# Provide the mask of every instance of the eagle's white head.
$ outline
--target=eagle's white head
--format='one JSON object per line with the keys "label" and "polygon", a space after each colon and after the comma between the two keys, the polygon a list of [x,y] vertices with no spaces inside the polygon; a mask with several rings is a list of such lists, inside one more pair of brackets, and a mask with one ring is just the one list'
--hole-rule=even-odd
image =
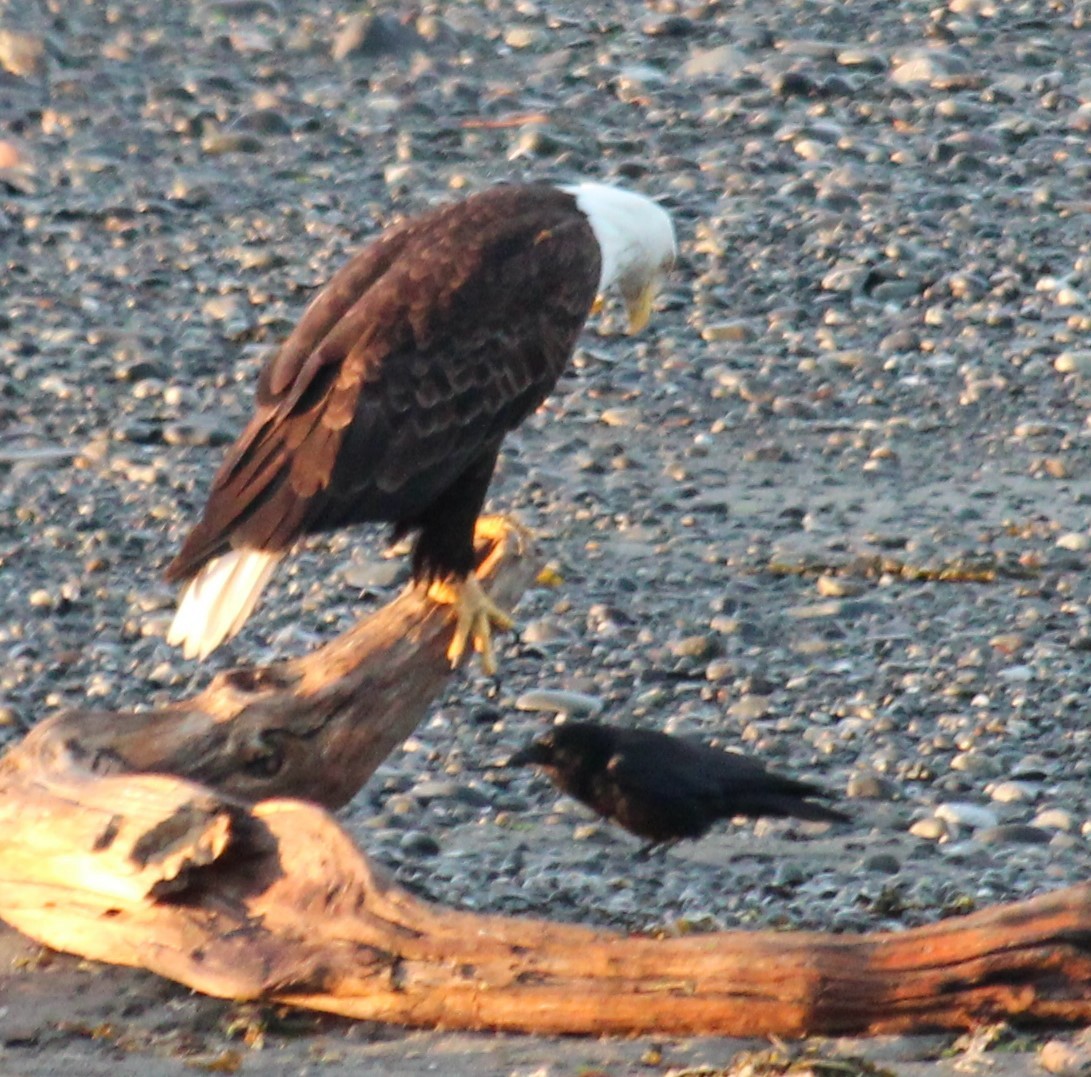
{"label": "eagle's white head", "polygon": [[659,282],[675,263],[677,246],[673,225],[667,212],[650,199],[637,193],[605,184],[586,182],[562,188],[575,198],[579,210],[587,217],[600,248],[602,263],[599,287],[600,295],[616,283],[626,307],[631,331],[636,333],[647,324]]}

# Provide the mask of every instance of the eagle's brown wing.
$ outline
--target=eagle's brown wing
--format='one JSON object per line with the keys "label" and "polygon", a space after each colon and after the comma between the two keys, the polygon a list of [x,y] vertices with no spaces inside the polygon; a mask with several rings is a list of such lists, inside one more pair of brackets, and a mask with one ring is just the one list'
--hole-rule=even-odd
{"label": "eagle's brown wing", "polygon": [[549,186],[499,187],[393,227],[341,269],[311,303],[295,330],[261,373],[255,414],[217,472],[203,516],[168,569],[168,579],[187,579],[228,546],[282,550],[304,533],[367,520],[409,521],[422,513],[475,461],[542,401],[563,371],[595,296],[600,266],[599,246],[572,196]]}

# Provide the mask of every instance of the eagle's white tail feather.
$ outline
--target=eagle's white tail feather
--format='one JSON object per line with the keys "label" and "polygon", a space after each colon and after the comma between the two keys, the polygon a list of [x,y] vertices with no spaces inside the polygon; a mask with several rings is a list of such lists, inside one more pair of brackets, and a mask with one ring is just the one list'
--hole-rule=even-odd
{"label": "eagle's white tail feather", "polygon": [[226,639],[234,635],[247,619],[283,553],[251,549],[237,549],[211,560],[186,584],[181,593],[178,607],[167,636],[168,643],[182,646],[186,658],[204,659]]}

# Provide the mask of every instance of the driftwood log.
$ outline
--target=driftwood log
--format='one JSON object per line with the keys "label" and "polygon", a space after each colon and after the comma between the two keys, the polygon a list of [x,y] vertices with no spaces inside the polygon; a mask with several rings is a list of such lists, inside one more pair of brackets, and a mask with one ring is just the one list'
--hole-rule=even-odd
{"label": "driftwood log", "polygon": [[[275,1001],[351,1016],[421,1026],[562,1033],[711,1033],[727,1035],[894,1032],[966,1027],[995,1019],[1026,1023],[1091,1022],[1091,886],[1085,885],[914,930],[850,937],[814,933],[736,932],[665,939],[638,938],[542,921],[466,914],[423,902],[384,879],[325,809],[344,804],[418,722],[449,675],[444,652],[451,629],[448,613],[411,590],[311,656],[265,668],[233,670],[191,700],[146,713],[80,712],[43,722],[0,761],[0,917],[42,944],[91,958],[149,969],[211,995]],[[534,574],[526,535],[508,526],[497,531],[479,574],[495,600],[512,605]]]}

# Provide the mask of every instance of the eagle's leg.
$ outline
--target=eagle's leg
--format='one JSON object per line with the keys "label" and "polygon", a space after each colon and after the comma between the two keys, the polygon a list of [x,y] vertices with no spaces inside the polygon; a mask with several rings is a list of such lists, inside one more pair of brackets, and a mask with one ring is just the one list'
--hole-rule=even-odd
{"label": "eagle's leg", "polygon": [[475,650],[481,654],[482,669],[489,676],[495,675],[497,667],[492,641],[492,629],[508,630],[514,627],[514,620],[487,596],[473,574],[461,579],[437,580],[430,585],[428,595],[436,603],[454,605],[456,613],[456,626],[446,655],[453,666],[458,666],[471,640]]}
{"label": "eagle's leg", "polygon": [[495,465],[499,445],[499,441],[484,453],[413,522],[419,533],[413,556],[413,573],[416,580],[427,583],[429,597],[435,602],[455,607],[456,625],[447,655],[453,667],[459,664],[470,643],[481,654],[482,668],[488,676],[494,675],[497,667],[492,641],[492,629],[506,630],[515,626],[512,618],[489,599],[474,576],[477,560],[474,542],[475,536],[487,539],[500,533],[496,518],[479,516]]}

